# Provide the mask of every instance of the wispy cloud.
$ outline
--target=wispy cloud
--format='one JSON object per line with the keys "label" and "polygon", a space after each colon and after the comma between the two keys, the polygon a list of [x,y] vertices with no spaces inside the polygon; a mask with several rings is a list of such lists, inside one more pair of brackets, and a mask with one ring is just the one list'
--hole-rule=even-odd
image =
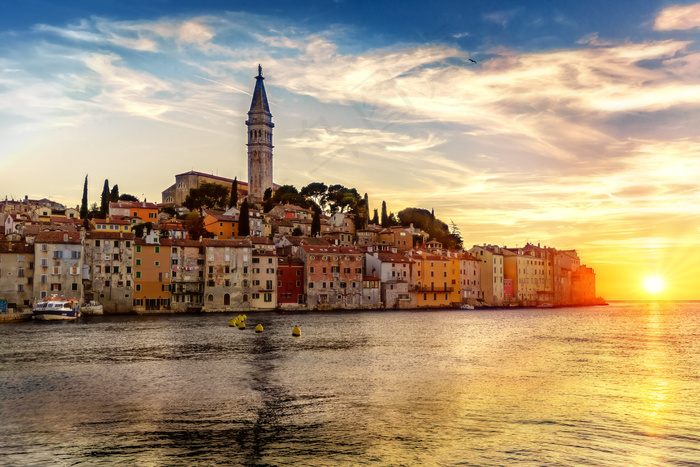
{"label": "wispy cloud", "polygon": [[687,30],[700,28],[700,3],[688,5],[676,5],[666,8],[660,12],[655,21],[653,29],[666,31],[673,30]]}

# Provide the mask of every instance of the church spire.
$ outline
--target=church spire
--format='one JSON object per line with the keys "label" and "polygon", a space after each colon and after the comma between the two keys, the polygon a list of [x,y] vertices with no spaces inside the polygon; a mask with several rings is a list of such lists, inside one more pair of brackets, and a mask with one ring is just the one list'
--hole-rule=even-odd
{"label": "church spire", "polygon": [[265,89],[263,82],[264,78],[262,75],[262,68],[260,64],[258,67],[258,76],[256,76],[256,84],[254,89],[253,94],[251,105],[249,113],[252,112],[264,112],[270,115],[270,111]]}

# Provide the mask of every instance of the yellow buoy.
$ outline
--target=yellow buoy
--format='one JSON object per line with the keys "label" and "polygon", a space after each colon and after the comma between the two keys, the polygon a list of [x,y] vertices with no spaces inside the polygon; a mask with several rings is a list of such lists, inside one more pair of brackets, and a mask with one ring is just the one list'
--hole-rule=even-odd
{"label": "yellow buoy", "polygon": [[229,326],[233,327],[237,326],[238,322],[235,317],[229,322]]}
{"label": "yellow buoy", "polygon": [[295,336],[299,337],[301,334],[300,328],[297,326],[296,326],[293,328],[292,335]]}
{"label": "yellow buoy", "polygon": [[245,323],[241,322],[238,324],[238,328],[241,330],[244,330],[246,328]]}
{"label": "yellow buoy", "polygon": [[255,332],[258,333],[262,333],[263,331],[263,326],[260,324],[258,324],[255,328]]}

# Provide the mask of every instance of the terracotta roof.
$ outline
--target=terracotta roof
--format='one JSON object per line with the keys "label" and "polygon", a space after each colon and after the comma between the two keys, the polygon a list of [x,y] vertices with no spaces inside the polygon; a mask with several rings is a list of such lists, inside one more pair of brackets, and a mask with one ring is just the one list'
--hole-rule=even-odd
{"label": "terracotta roof", "polygon": [[237,237],[232,239],[203,239],[202,244],[205,246],[210,247],[251,247],[251,242],[247,238],[243,237]]}
{"label": "terracotta roof", "polygon": [[410,263],[413,261],[405,255],[399,253],[395,253],[379,252],[377,256],[379,260],[383,262],[406,263]]}
{"label": "terracotta roof", "polygon": [[146,202],[124,201],[120,201],[116,202],[110,202],[109,205],[110,208],[114,207],[117,208],[126,208],[157,209],[157,205],[154,203]]}
{"label": "terracotta roof", "polygon": [[136,237],[133,233],[129,232],[107,231],[89,231],[85,233],[85,239],[112,239],[116,240],[120,239],[127,240],[132,240]]}
{"label": "terracotta roof", "polygon": [[45,231],[40,231],[42,232],[38,232],[35,242],[38,243],[59,243],[80,244],[81,242],[80,234],[77,232],[46,231]]}
{"label": "terracotta roof", "polygon": [[34,245],[22,242],[0,242],[0,253],[22,253],[26,254],[30,253],[34,254]]}

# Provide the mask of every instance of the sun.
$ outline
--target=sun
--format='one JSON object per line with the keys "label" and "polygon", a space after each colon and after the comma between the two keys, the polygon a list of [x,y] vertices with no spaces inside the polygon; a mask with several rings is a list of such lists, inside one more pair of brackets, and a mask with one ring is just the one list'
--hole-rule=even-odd
{"label": "sun", "polygon": [[664,283],[663,279],[658,276],[648,276],[644,281],[644,287],[647,292],[651,294],[657,294],[663,291],[665,287],[665,283]]}

